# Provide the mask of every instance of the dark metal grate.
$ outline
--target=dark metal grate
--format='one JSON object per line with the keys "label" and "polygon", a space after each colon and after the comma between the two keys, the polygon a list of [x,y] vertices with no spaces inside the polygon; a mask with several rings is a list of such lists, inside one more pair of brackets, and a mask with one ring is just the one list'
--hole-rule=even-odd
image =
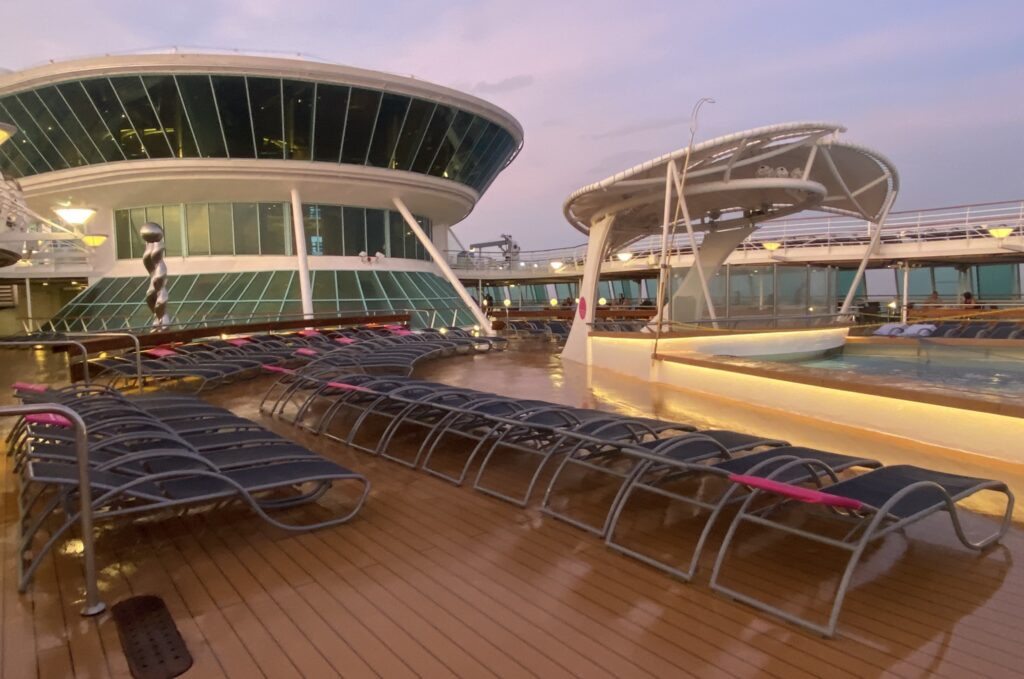
{"label": "dark metal grate", "polygon": [[113,606],[112,612],[131,673],[137,679],[167,679],[181,675],[191,667],[193,660],[163,600],[155,596],[136,596],[124,600]]}

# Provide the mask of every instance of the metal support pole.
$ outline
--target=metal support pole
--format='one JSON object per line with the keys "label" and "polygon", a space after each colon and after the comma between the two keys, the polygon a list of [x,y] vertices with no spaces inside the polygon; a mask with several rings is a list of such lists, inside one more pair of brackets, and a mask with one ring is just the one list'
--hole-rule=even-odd
{"label": "metal support pole", "polygon": [[[691,245],[695,265],[700,282],[708,313],[712,321],[714,328],[718,328],[715,309],[699,255],[699,249],[694,234],[684,193],[687,168],[685,166],[681,177],[676,174],[674,164],[670,164],[671,171],[677,178],[677,193],[679,204],[681,208],[684,222]],[[689,151],[687,157],[687,166],[689,161]]]}
{"label": "metal support pole", "polygon": [[446,261],[420,226],[401,198],[395,197],[392,201],[405,220],[406,224],[417,237],[437,266],[475,318],[483,333],[488,336],[495,335],[490,322],[481,309],[472,303],[472,299],[462,283],[455,275]]}
{"label": "metal support pole", "polygon": [[33,332],[34,328],[31,288],[30,287],[30,280],[27,276],[25,279],[26,297],[26,310],[28,329],[29,333]]}
{"label": "metal support pole", "polygon": [[[95,616],[107,608],[100,598],[96,577],[95,554],[88,453],[88,443],[86,425],[79,415],[73,410],[63,405],[50,403],[0,407],[0,416],[19,416],[48,413],[60,415],[70,421],[74,428],[79,491],[80,526],[83,549],[83,562],[85,574],[86,601],[81,613],[85,616]],[[20,587],[22,591],[27,583],[23,583]]]}
{"label": "metal support pole", "polygon": [[907,323],[908,313],[909,285],[909,276],[910,268],[909,263],[905,261],[903,264],[903,277],[902,282],[903,288],[902,293],[901,316],[901,323]]}
{"label": "metal support pole", "polygon": [[891,192],[884,205],[875,231],[872,236],[867,249],[861,261],[850,288],[839,311],[840,315],[848,314],[857,290],[862,279],[869,260],[877,247],[886,221],[890,210],[895,200],[896,194]]}
{"label": "metal support pole", "polygon": [[301,199],[297,189],[292,188],[290,194],[292,220],[295,244],[295,250],[298,267],[301,300],[303,315],[306,320],[313,318],[313,308],[311,296],[310,276],[309,269]]}

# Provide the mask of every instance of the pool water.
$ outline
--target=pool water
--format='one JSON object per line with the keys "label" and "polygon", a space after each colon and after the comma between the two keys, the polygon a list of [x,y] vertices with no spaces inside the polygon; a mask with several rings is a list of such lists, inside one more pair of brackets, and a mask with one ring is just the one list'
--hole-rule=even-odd
{"label": "pool water", "polygon": [[852,379],[865,375],[885,379],[888,384],[908,388],[962,392],[1004,398],[1024,397],[1024,358],[988,356],[932,354],[894,356],[845,352],[832,357],[813,359],[789,364],[832,371],[842,377]]}

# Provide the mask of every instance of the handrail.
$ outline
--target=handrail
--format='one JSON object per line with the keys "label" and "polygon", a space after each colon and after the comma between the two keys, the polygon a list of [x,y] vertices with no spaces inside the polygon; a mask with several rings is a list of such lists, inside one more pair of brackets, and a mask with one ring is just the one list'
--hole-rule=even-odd
{"label": "handrail", "polygon": [[[94,616],[104,611],[107,605],[100,599],[96,576],[91,487],[89,471],[87,430],[85,423],[77,412],[64,405],[52,403],[42,403],[0,407],[0,416],[21,416],[47,413],[60,415],[70,421],[74,427],[75,449],[78,476],[81,537],[83,546],[83,558],[85,574],[86,600],[81,614],[85,616]],[[19,583],[19,591],[25,591],[28,581]]]}
{"label": "handrail", "polygon": [[78,348],[82,355],[83,371],[83,381],[86,386],[90,384],[88,356],[88,351],[83,343],[73,340],[58,340],[36,339],[31,340],[11,339],[0,339],[0,348],[9,347],[24,347],[49,346],[74,346]]}
{"label": "handrail", "polygon": [[140,393],[144,393],[141,348],[141,344],[139,338],[134,334],[127,332],[102,332],[98,333],[64,333],[70,337],[127,337],[131,339],[135,346],[135,358],[137,378],[137,387]]}
{"label": "handrail", "polygon": [[[1014,235],[1019,237],[1024,229],[1024,200],[943,207],[890,213],[883,230],[883,243],[898,237],[902,242],[973,239],[977,237],[992,238],[985,230],[988,226],[1005,226],[1015,229]],[[811,247],[842,245],[865,245],[868,240],[868,223],[862,219],[829,215],[804,216],[765,221],[756,232],[757,236],[742,243],[738,250],[759,250],[766,241],[779,242],[782,248]],[[585,260],[586,244],[568,247],[519,252],[514,258],[506,258],[499,253],[447,251],[447,256],[452,268],[465,271],[507,270],[511,273],[544,267],[548,274],[568,273]],[[653,235],[634,242],[627,247],[634,259],[650,256],[660,257],[660,236]],[[670,256],[686,253],[692,247],[688,234],[680,233],[671,240]],[[555,271],[549,268],[551,261],[562,262],[564,266]],[[700,243],[704,235],[698,233],[695,240]]]}

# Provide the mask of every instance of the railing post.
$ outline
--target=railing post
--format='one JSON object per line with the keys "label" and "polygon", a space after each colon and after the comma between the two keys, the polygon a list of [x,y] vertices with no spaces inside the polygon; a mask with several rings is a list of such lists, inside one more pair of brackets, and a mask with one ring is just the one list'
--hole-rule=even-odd
{"label": "railing post", "polygon": [[[74,428],[79,491],[80,524],[85,575],[86,601],[81,613],[85,616],[94,616],[104,611],[107,607],[100,598],[96,577],[95,553],[93,527],[92,504],[88,454],[88,442],[86,425],[77,412],[61,404],[47,403],[43,404],[28,404],[0,408],[0,416],[19,416],[48,413],[60,415],[70,421]],[[24,591],[28,583],[24,581],[19,583],[19,590]]]}

